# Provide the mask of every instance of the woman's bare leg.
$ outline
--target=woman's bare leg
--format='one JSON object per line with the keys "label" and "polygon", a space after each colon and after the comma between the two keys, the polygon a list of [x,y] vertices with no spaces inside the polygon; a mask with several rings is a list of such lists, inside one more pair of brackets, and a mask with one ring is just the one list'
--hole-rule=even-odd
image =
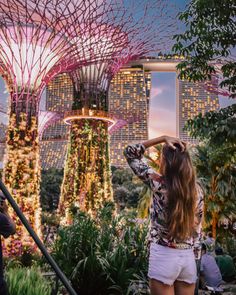
{"label": "woman's bare leg", "polygon": [[174,286],[171,286],[164,284],[161,282],[154,279],[150,279],[149,283],[150,287],[151,295],[174,295]]}
{"label": "woman's bare leg", "polygon": [[174,286],[175,295],[194,295],[195,285],[196,284],[189,284],[185,282],[181,281],[175,281]]}

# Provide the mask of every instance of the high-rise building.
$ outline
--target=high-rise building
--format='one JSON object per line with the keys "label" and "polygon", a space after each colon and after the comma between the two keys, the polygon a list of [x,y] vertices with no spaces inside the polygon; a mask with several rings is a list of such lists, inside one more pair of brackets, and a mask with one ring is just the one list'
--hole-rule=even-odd
{"label": "high-rise building", "polygon": [[[149,107],[151,83],[151,72],[175,72],[175,68],[177,61],[173,60],[157,59],[145,59],[137,62],[133,62],[132,65],[121,69],[119,73],[112,80],[109,93],[109,111],[117,115],[128,123],[120,129],[116,130],[110,137],[110,147],[111,165],[123,167],[127,165],[123,155],[123,149],[129,143],[135,143],[148,139],[148,127]],[[202,83],[176,80],[176,104],[177,134],[181,139],[190,143],[196,143],[196,140],[192,139],[183,128],[187,120],[194,117],[199,113],[204,113],[211,110],[215,110],[219,109],[219,101],[217,95],[209,92],[204,87]],[[52,167],[59,168],[63,168],[66,154],[69,126],[62,121],[60,121],[47,128],[43,135],[43,139],[41,143],[41,159],[43,169],[47,169]],[[72,82],[70,78],[66,73],[58,76],[47,86],[46,99],[46,110],[51,111],[58,111],[62,112],[71,110],[72,106],[73,88]]]}
{"label": "high-rise building", "polygon": [[[67,146],[67,140],[70,127],[63,122],[63,120],[59,120],[61,121],[56,122],[51,125],[44,131],[42,139],[40,143],[40,153],[41,163],[42,169],[56,168],[59,169],[63,168],[66,154]],[[48,85],[46,91],[46,111],[53,111],[63,113],[63,112],[71,110],[72,106],[73,96],[73,85],[71,80],[68,74],[61,74],[52,80]]]}
{"label": "high-rise building", "polygon": [[132,67],[122,68],[119,73],[116,74],[111,83],[109,95],[109,110],[120,115],[122,119],[126,120],[127,124],[123,128],[119,129],[112,134],[110,138],[110,149],[111,165],[122,167],[126,167],[127,164],[123,154],[124,147],[129,143],[136,143],[148,139],[148,126],[149,104],[151,84],[151,75],[150,71],[145,71],[142,66]]}
{"label": "high-rise building", "polygon": [[[127,121],[126,125],[120,129],[116,130],[110,137],[110,147],[111,165],[123,167],[127,165],[123,155],[123,150],[126,144],[148,139],[148,116],[151,82],[151,75],[149,71],[144,71],[140,65],[139,67],[132,67],[124,68],[112,79],[109,95],[109,109],[112,113],[116,114],[123,120]],[[58,169],[63,168],[66,154],[67,140],[70,127],[61,120],[48,127],[43,134],[41,145],[41,161],[42,169],[48,169],[53,167]],[[47,87],[46,96],[46,110],[63,112],[71,109],[72,105],[73,87],[70,77],[66,74],[58,75]]]}
{"label": "high-rise building", "polygon": [[180,80],[177,80],[177,104],[176,108],[177,130],[177,136],[184,141],[191,143],[197,143],[197,140],[190,137],[187,131],[184,131],[183,129],[187,120],[192,119],[200,113],[204,114],[205,112],[218,110],[220,108],[219,104],[219,100],[217,94],[211,93],[207,91],[202,82],[192,82]]}

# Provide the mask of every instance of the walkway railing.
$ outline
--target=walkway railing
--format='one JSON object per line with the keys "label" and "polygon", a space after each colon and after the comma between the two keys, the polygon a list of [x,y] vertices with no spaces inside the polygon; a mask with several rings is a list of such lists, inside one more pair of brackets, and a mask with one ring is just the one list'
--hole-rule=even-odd
{"label": "walkway railing", "polygon": [[62,271],[61,270],[55,261],[48,252],[47,250],[41,241],[32,228],[22,212],[5,186],[1,180],[0,181],[0,188],[8,201],[25,227],[44,256],[53,269],[60,280],[69,293],[71,295],[78,295],[72,287],[69,281]]}

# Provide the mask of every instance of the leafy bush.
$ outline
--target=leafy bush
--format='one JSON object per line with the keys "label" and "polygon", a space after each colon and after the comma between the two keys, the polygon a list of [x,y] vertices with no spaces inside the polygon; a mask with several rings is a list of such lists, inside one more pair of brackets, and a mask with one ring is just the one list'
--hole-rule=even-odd
{"label": "leafy bush", "polygon": [[40,192],[40,200],[42,208],[43,211],[52,212],[53,212],[57,209],[59,201],[60,191],[61,184],[63,179],[63,170],[62,170],[51,168],[52,169],[44,170],[43,169],[41,177],[42,176]]}
{"label": "leafy bush", "polygon": [[29,268],[17,267],[15,268],[10,268],[7,272],[6,277],[9,290],[9,295],[50,295],[51,293],[51,287],[49,283],[47,281],[42,275],[39,269],[35,268]]}
{"label": "leafy bush", "polygon": [[140,198],[140,194],[144,186],[143,182],[136,177],[130,168],[122,168],[114,169],[113,167],[112,179],[113,195],[114,199],[117,204],[119,211],[121,211],[126,208],[137,208],[138,202]]}
{"label": "leafy bush", "polygon": [[216,241],[219,245],[219,246],[223,247],[224,251],[225,252],[235,259],[236,259],[236,240],[234,236],[226,232],[219,237],[218,236]]}
{"label": "leafy bush", "polygon": [[113,206],[109,202],[105,207],[98,212],[96,219],[92,219],[84,213],[78,212],[74,224],[68,227],[60,229],[58,237],[56,241],[53,255],[58,263],[63,269],[65,273],[71,280],[73,286],[78,293],[82,295],[106,295],[126,294],[132,281],[139,275],[147,272],[147,255],[145,243],[147,231],[147,224],[138,224],[136,219],[132,216],[113,216]]}

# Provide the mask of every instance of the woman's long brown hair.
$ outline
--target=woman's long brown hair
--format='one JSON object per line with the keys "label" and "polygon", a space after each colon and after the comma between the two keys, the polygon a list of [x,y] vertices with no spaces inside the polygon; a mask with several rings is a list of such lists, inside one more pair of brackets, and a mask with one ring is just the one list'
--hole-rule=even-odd
{"label": "woman's long brown hair", "polygon": [[177,144],[175,144],[176,149],[175,150],[166,145],[163,146],[162,155],[161,172],[165,179],[167,190],[168,203],[167,204],[167,224],[169,232],[169,237],[181,241],[183,241],[188,238],[193,234],[194,226],[194,218],[196,202],[196,181],[195,172],[188,151],[181,151],[181,147]]}

